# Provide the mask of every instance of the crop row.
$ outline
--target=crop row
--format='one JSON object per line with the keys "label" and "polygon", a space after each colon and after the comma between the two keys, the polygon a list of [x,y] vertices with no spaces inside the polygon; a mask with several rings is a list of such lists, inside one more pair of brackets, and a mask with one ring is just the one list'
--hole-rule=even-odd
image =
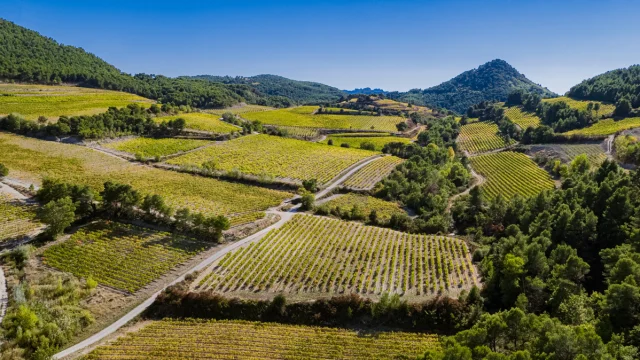
{"label": "crop row", "polygon": [[388,143],[394,142],[409,143],[412,141],[408,138],[395,136],[370,136],[368,135],[359,137],[353,136],[358,134],[336,134],[334,135],[330,135],[324,140],[321,142],[328,143],[330,139],[334,146],[345,146],[342,144],[346,144],[352,148],[361,148],[363,143],[367,142],[373,144],[375,151],[382,151],[383,147]]}
{"label": "crop row", "polygon": [[505,109],[505,115],[514,123],[520,127],[523,131],[530,127],[538,127],[540,124],[540,119],[535,113],[525,112],[521,107],[517,106],[513,106]]}
{"label": "crop row", "polygon": [[99,283],[131,292],[138,290],[197,253],[207,248],[205,243],[180,236],[124,224],[109,222],[99,222],[88,226],[79,230],[63,243],[54,245],[46,249],[43,255],[43,263],[63,271],[69,272],[79,277],[86,277],[90,276]]}
{"label": "crop row", "polygon": [[422,296],[470,287],[476,283],[475,273],[466,244],[462,241],[450,237],[407,234],[391,230],[317,216],[297,215],[279,229],[272,231],[261,240],[227,255],[217,263],[212,265],[197,283],[198,289],[220,292],[257,291],[318,294],[353,293],[378,295],[386,292],[405,295]]}
{"label": "crop row", "polygon": [[349,193],[328,201],[319,207],[326,209],[326,213],[332,213],[333,209],[338,209],[340,213],[349,212],[356,206],[367,218],[371,211],[375,210],[379,220],[385,222],[389,220],[393,214],[407,214],[397,203],[382,200],[374,197]]}
{"label": "crop row", "polygon": [[174,120],[180,118],[185,119],[185,127],[188,129],[219,134],[224,134],[241,131],[242,130],[238,127],[220,120],[220,116],[206,113],[199,113],[188,113],[171,116],[157,117],[153,120],[158,123]]}
{"label": "crop row", "polygon": [[631,118],[626,118],[622,120],[607,119],[598,121],[598,122],[588,127],[569,131],[564,134],[568,135],[589,135],[593,136],[602,135],[608,135],[617,133],[621,131],[640,127],[640,117],[635,117]]}
{"label": "crop row", "polygon": [[543,99],[543,102],[551,103],[560,102],[564,102],[572,108],[584,111],[587,111],[588,103],[596,104],[600,104],[600,108],[598,111],[592,110],[592,114],[596,116],[607,115],[612,113],[615,109],[615,105],[596,101],[578,100],[573,99],[564,96],[562,97]]}
{"label": "crop row", "polygon": [[17,238],[25,235],[41,226],[35,218],[35,206],[31,205],[27,205],[17,200],[12,200],[9,198],[0,194],[0,242]]}
{"label": "crop row", "polygon": [[380,181],[386,177],[400,164],[405,160],[394,156],[386,156],[369,163],[360,169],[345,181],[342,185],[347,188],[357,190],[370,190]]}
{"label": "crop row", "polygon": [[224,171],[238,171],[245,174],[277,178],[288,178],[302,180],[316,178],[321,184],[331,180],[346,168],[372,155],[369,151],[336,147],[328,147],[324,145],[305,141],[266,135],[251,135],[212,145],[169,160],[167,163],[188,168],[193,167]]}
{"label": "crop row", "polygon": [[162,138],[158,139],[152,138],[142,138],[133,138],[120,141],[103,144],[102,146],[111,149],[129,153],[144,158],[153,158],[166,156],[195,149],[210,143],[209,141],[203,140],[168,138]]}
{"label": "crop row", "polygon": [[544,190],[550,189],[554,187],[554,183],[549,174],[538,166],[524,154],[512,152],[501,152],[493,154],[483,155],[470,158],[472,167],[479,173],[486,178],[486,183],[482,185],[485,195],[488,199],[492,199],[496,197],[500,194],[507,200],[517,194],[525,197],[534,196]]}
{"label": "crop row", "polygon": [[496,124],[491,122],[475,122],[461,127],[461,131],[457,139],[460,149],[468,151],[470,153],[479,153],[502,148],[510,145],[505,142],[503,138],[498,135],[498,128]]}
{"label": "crop row", "polygon": [[429,349],[438,349],[440,345],[437,336],[425,334],[398,332],[371,332],[361,333],[353,330],[254,322],[213,320],[174,320],[167,319],[153,322],[135,332],[131,332],[112,343],[99,347],[88,355],[86,359],[145,359],[149,358],[180,359],[188,358],[209,359],[372,359],[414,358]]}

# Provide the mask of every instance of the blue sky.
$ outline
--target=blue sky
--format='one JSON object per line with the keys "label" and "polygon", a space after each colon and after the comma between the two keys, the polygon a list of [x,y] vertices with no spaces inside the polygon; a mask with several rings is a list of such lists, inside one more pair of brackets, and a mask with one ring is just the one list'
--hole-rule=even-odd
{"label": "blue sky", "polygon": [[128,73],[146,72],[171,76],[204,74],[237,75],[276,74],[295,79],[316,81],[346,89],[369,86],[402,91],[436,85],[464,71],[496,58],[504,59],[532,80],[560,93],[584,79],[608,70],[640,63],[640,47],[638,43],[640,2],[631,0],[537,1],[533,0],[435,1],[187,1],[58,1],[0,0],[0,17],[37,31],[62,43],[82,47]]}

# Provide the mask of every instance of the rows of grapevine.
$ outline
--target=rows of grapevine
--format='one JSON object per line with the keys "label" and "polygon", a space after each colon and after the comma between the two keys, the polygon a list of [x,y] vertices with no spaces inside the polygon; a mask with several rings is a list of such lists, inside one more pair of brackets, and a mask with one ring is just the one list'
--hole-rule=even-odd
{"label": "rows of grapevine", "polygon": [[417,333],[397,332],[359,332],[355,330],[241,321],[215,320],[177,320],[165,319],[160,321],[154,321],[135,332],[131,332],[111,343],[97,348],[85,358],[90,359],[146,359],[151,358],[174,359],[323,359],[383,359],[414,358],[429,349],[440,349],[440,344],[437,336]]}
{"label": "rows of grapevine", "polygon": [[343,146],[343,144],[348,144],[352,148],[360,148],[364,142],[374,144],[375,151],[382,151],[383,147],[388,143],[395,142],[400,142],[406,144],[411,142],[411,139],[405,137],[393,136],[371,136],[367,135],[358,137],[353,135],[359,135],[357,133],[353,134],[336,134],[328,135],[326,139],[321,142],[327,144],[331,140],[334,146]]}
{"label": "rows of grapevine", "polygon": [[9,240],[19,238],[43,226],[36,220],[35,205],[29,205],[20,201],[11,199],[8,197],[0,194],[0,242]]}
{"label": "rows of grapevine", "polygon": [[218,143],[169,160],[166,163],[187,167],[211,168],[222,171],[238,171],[242,173],[277,178],[288,178],[302,180],[315,178],[321,183],[325,183],[333,178],[346,168],[372,155],[371,151],[335,147],[299,140],[266,135],[252,135]]}
{"label": "rows of grapevine", "polygon": [[607,119],[598,121],[598,122],[588,127],[569,131],[563,134],[570,135],[602,136],[604,136],[617,133],[626,130],[640,127],[640,117],[635,117],[631,118],[626,118],[622,120]]}
{"label": "rows of grapevine", "polygon": [[[224,181],[138,165],[84,147],[18,136],[6,133],[0,133],[0,152],[3,164],[9,168],[12,177],[26,182],[39,184],[43,177],[52,177],[73,183],[89,185],[100,192],[105,181],[114,181],[130,185],[144,194],[148,193],[162,195],[168,204],[176,208],[188,208],[194,211],[204,212],[210,215],[219,214],[231,216],[248,212],[262,211],[279,204],[285,199],[291,197],[290,193],[254,186]],[[325,148],[324,145],[316,145]]]}
{"label": "rows of grapevine", "polygon": [[476,122],[467,125],[463,125],[457,140],[460,149],[473,154],[503,148],[513,143],[513,139],[510,143],[506,143],[503,138],[498,135],[498,128],[496,124],[491,122]]}
{"label": "rows of grapevine", "polygon": [[470,158],[471,164],[475,170],[486,178],[486,182],[481,186],[487,199],[492,199],[501,194],[504,198],[508,199],[517,194],[525,197],[537,195],[541,191],[554,188],[554,183],[549,174],[544,170],[540,168],[530,159],[525,155],[521,153],[509,152],[501,152],[493,154],[482,155]]}
{"label": "rows of grapevine", "polygon": [[572,99],[568,97],[562,96],[564,97],[550,98],[541,100],[548,103],[564,102],[572,108],[584,111],[586,111],[589,103],[595,104],[600,103],[600,108],[598,111],[592,110],[592,114],[598,117],[602,115],[607,115],[612,113],[616,109],[614,104],[603,103],[598,101],[578,100]]}
{"label": "rows of grapevine", "polygon": [[315,106],[301,106],[301,107],[268,111],[250,112],[242,114],[242,117],[248,120],[257,120],[267,125],[304,127],[328,129],[350,129],[359,130],[397,132],[396,124],[405,121],[402,117],[394,116],[352,115],[322,114],[313,114],[319,108]]}
{"label": "rows of grapevine", "polygon": [[591,165],[595,167],[600,165],[603,161],[607,159],[607,156],[602,147],[598,144],[563,144],[558,147],[572,160],[579,155],[586,154],[588,158]]}
{"label": "rows of grapevine", "polygon": [[225,113],[240,114],[250,112],[254,112],[274,110],[274,108],[266,106],[249,104],[245,104],[241,106],[235,106],[227,108],[221,109],[212,109],[204,110],[208,113],[216,115],[221,116]]}
{"label": "rows of grapevine", "polygon": [[256,221],[265,217],[265,212],[248,212],[250,213],[238,214],[233,216],[229,218],[231,226],[232,227],[243,225],[249,223]]}
{"label": "rows of grapevine", "polygon": [[207,244],[193,239],[125,224],[110,222],[98,222],[82,228],[72,235],[68,240],[45,249],[42,259],[45,264],[80,277],[91,277],[101,284],[128,291],[133,293],[159,277],[197,253],[206,249]]}
{"label": "rows of grapevine", "polygon": [[166,122],[180,118],[185,119],[185,127],[188,129],[219,134],[224,134],[241,131],[241,128],[220,120],[220,115],[217,115],[205,113],[188,113],[177,115],[152,118],[157,123]]}
{"label": "rows of grapevine", "polygon": [[170,138],[146,138],[138,137],[119,141],[102,144],[101,146],[111,149],[128,153],[144,158],[151,158],[162,157],[192,150],[204,146],[211,142],[204,140]]}
{"label": "rows of grapevine", "polygon": [[341,213],[350,212],[355,206],[368,218],[368,217],[372,210],[375,210],[377,215],[378,220],[385,222],[389,220],[393,214],[403,215],[407,213],[396,203],[383,200],[371,196],[348,193],[328,201],[319,206],[329,213],[334,209],[339,209]]}
{"label": "rows of grapevine", "polygon": [[371,162],[360,169],[346,180],[342,185],[343,186],[349,189],[358,190],[371,190],[375,185],[377,183],[386,177],[395,169],[397,165],[401,164],[405,160],[394,156],[386,156]]}
{"label": "rows of grapevine", "polygon": [[407,234],[388,229],[317,216],[297,215],[278,229],[272,231],[261,240],[227,255],[208,269],[196,282],[197,289],[221,292],[253,292],[257,291],[318,294],[357,293],[364,295],[379,295],[386,292],[412,296],[426,296],[448,291],[467,289],[476,284],[476,276],[466,244],[460,240],[443,236]]}
{"label": "rows of grapevine", "polygon": [[540,118],[534,113],[529,112],[525,112],[521,107],[517,106],[513,106],[505,109],[505,115],[513,122],[520,127],[523,131],[530,127],[538,127],[540,124]]}
{"label": "rows of grapevine", "polygon": [[310,140],[319,137],[320,133],[318,129],[304,127],[288,126],[277,126],[275,127],[286,132],[287,136],[293,138],[306,140]]}

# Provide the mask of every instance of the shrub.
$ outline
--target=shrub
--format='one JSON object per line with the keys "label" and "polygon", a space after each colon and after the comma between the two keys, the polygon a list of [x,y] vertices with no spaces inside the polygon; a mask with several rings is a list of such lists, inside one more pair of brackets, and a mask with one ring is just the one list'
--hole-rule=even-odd
{"label": "shrub", "polygon": [[310,210],[314,207],[315,198],[314,194],[310,193],[304,193],[306,194],[302,195],[301,202],[301,209],[304,210]]}
{"label": "shrub", "polygon": [[361,143],[360,146],[361,149],[366,150],[375,151],[375,144],[369,141],[365,141]]}
{"label": "shrub", "polygon": [[9,170],[4,164],[0,163],[0,179],[7,176],[9,172]]}
{"label": "shrub", "polygon": [[350,148],[350,144],[346,143],[342,143],[340,146],[344,148]]}

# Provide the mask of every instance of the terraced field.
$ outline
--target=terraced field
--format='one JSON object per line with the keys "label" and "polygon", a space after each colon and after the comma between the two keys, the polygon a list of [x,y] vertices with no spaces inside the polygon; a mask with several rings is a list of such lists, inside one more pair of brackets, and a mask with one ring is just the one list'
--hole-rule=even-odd
{"label": "terraced field", "polygon": [[505,115],[513,122],[520,127],[523,131],[530,127],[538,127],[540,124],[540,119],[535,113],[525,112],[522,108],[518,106],[514,106],[505,109]]}
{"label": "terraced field", "polygon": [[61,115],[90,115],[104,112],[110,107],[123,107],[132,103],[136,103],[147,106],[153,103],[153,101],[136,95],[114,91],[67,86],[26,85],[5,84],[0,84],[0,114],[20,113],[27,119],[35,120],[40,116],[45,116],[55,121]]}
{"label": "terraced field", "polygon": [[363,295],[379,295],[386,292],[410,296],[426,296],[447,291],[454,293],[467,289],[476,284],[476,274],[466,244],[458,239],[441,236],[408,234],[387,229],[316,216],[296,215],[279,229],[272,231],[260,241],[249,245],[227,255],[204,272],[195,283],[198,290],[211,290],[222,293],[249,294],[258,291],[273,293],[281,292],[312,296],[342,293],[357,293]]}
{"label": "terraced field", "polygon": [[565,102],[572,108],[581,110],[586,111],[587,107],[590,102],[594,104],[600,103],[600,109],[597,113],[593,110],[593,114],[598,116],[611,114],[615,109],[615,104],[610,104],[604,103],[597,101],[587,101],[571,99],[571,98],[563,96],[564,97],[551,98],[541,100],[544,102],[550,103],[561,102]]}
{"label": "terraced field", "polygon": [[325,145],[305,141],[266,135],[250,135],[228,141],[217,143],[211,146],[168,160],[166,163],[188,168],[193,167],[202,168],[206,166],[212,167],[216,170],[227,171],[236,170],[246,174],[279,178],[288,178],[300,180],[316,178],[320,183],[326,183],[348,167],[372,155],[370,151],[355,149],[348,149],[337,147],[329,147]]}
{"label": "terraced field", "polygon": [[143,158],[151,158],[162,157],[192,150],[210,143],[209,141],[203,140],[168,138],[154,139],[156,138],[133,138],[120,141],[103,144],[100,146],[107,148],[128,153],[139,156]]}
{"label": "terraced field", "polygon": [[220,120],[220,115],[216,115],[205,113],[187,113],[178,115],[152,118],[156,123],[160,123],[164,121],[169,121],[181,118],[185,120],[187,130],[188,129],[219,134],[224,134],[241,131],[241,128]]}
{"label": "terraced field", "polygon": [[475,170],[486,178],[486,182],[481,186],[487,199],[492,199],[501,194],[505,199],[509,199],[515,195],[518,194],[524,197],[534,196],[541,192],[541,191],[554,188],[554,183],[549,174],[538,166],[524,154],[512,152],[500,152],[470,158],[471,164]]}
{"label": "terraced field", "polygon": [[2,161],[10,170],[11,177],[29,183],[40,184],[42,178],[48,176],[79,184],[89,185],[96,189],[101,190],[104,183],[109,180],[128,184],[143,193],[157,194],[162,195],[169,204],[176,208],[186,207],[196,211],[202,211],[210,215],[216,214],[231,215],[263,211],[268,208],[279,204],[292,194],[259,187],[233,183],[138,165],[99,152],[85,147],[45,141],[0,132],[0,152],[3,156]]}
{"label": "terraced field", "polygon": [[349,189],[358,190],[370,190],[380,181],[386,177],[395,169],[397,165],[401,164],[405,160],[394,156],[386,156],[367,164],[342,183],[342,186]]}
{"label": "terraced field", "polygon": [[42,226],[36,219],[36,205],[28,205],[20,201],[11,199],[3,194],[0,194],[0,242],[2,242],[22,237]]}
{"label": "terraced field", "polygon": [[152,322],[136,332],[131,332],[112,343],[99,347],[89,354],[86,359],[158,358],[167,359],[349,359],[386,359],[415,358],[429,349],[440,349],[440,344],[437,336],[425,334],[398,332],[372,332],[360,333],[356,331],[344,329],[239,321],[211,320],[176,320],[166,319]]}
{"label": "terraced field", "polygon": [[281,130],[286,131],[288,137],[306,140],[310,140],[319,137],[320,133],[318,129],[301,127],[287,126],[277,126],[277,128]]}
{"label": "terraced field", "polygon": [[622,120],[606,119],[600,121],[588,127],[569,131],[563,134],[570,135],[580,135],[603,136],[617,133],[621,131],[640,127],[640,117],[634,117],[632,118],[626,118]]}
{"label": "terraced field", "polygon": [[270,111],[250,112],[242,114],[242,117],[249,120],[259,120],[264,124],[280,126],[291,126],[330,129],[342,129],[369,130],[395,132],[397,131],[396,124],[405,120],[401,117],[389,116],[349,115],[317,114],[312,113],[319,108],[315,106],[302,106],[300,107],[274,110]]}
{"label": "terraced field", "polygon": [[337,209],[342,213],[351,211],[355,207],[359,208],[362,213],[368,218],[368,217],[372,210],[376,211],[379,221],[386,222],[390,219],[393,214],[407,214],[399,205],[393,202],[385,201],[374,197],[349,193],[326,202],[319,206],[321,210],[327,213],[332,213],[333,209]]}
{"label": "terraced field", "polygon": [[327,144],[329,140],[333,140],[333,146],[340,146],[345,143],[349,145],[352,148],[360,148],[363,142],[371,142],[375,147],[375,151],[382,151],[382,148],[388,143],[395,142],[410,143],[412,139],[396,136],[360,136],[357,133],[353,134],[334,134],[328,135],[326,139],[321,142]]}
{"label": "terraced field", "polygon": [[502,148],[514,143],[516,142],[512,140],[511,143],[507,144],[502,137],[498,136],[498,128],[496,124],[491,122],[477,122],[466,125],[463,125],[457,140],[460,150],[467,151],[472,154],[484,152]]}
{"label": "terraced field", "polygon": [[109,222],[99,222],[80,229],[67,240],[60,244],[54,245],[46,249],[41,260],[47,265],[83,278],[91,277],[100,284],[106,285],[133,293],[207,247],[204,242],[164,232],[160,232],[131,225]]}

